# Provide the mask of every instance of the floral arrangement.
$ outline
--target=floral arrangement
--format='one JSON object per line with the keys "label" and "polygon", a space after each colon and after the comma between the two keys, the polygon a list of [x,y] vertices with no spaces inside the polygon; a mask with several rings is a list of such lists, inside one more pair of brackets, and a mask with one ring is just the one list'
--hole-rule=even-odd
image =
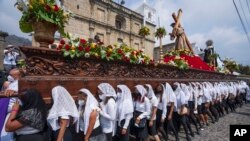
{"label": "floral arrangement", "polygon": [[[198,56],[193,55],[193,53],[187,49],[183,49],[179,50],[172,50],[166,53],[164,58],[164,62],[167,64],[173,65],[179,67],[181,69],[186,69],[190,68],[203,70],[210,71],[215,71],[215,67],[208,64],[202,61],[202,59]],[[185,66],[187,65],[188,67]],[[182,59],[179,59],[180,58]]]}
{"label": "floral arrangement", "polygon": [[165,57],[176,56],[184,55],[193,56],[192,52],[190,50],[186,49],[181,49],[177,50],[173,49],[170,51],[166,52]]}
{"label": "floral arrangement", "polygon": [[65,40],[61,40],[59,45],[58,45],[57,49],[62,51],[65,57],[76,58],[83,57],[88,58],[93,57],[95,58],[109,60],[107,61],[114,60],[123,61],[128,63],[137,64],[153,64],[154,62],[147,56],[146,56],[142,50],[136,50],[127,46],[126,44],[117,45],[111,46],[113,45],[105,46],[104,46],[102,42],[94,43],[96,42],[89,42],[84,39],[80,38],[74,38],[76,39],[69,38],[69,42],[68,40],[67,44]]}
{"label": "floral arrangement", "polygon": [[224,63],[224,67],[230,71],[232,74],[233,72],[234,71],[238,71],[239,69],[239,67],[237,63],[232,59],[227,58],[222,62]]}
{"label": "floral arrangement", "polygon": [[188,62],[184,59],[178,56],[176,56],[176,57],[172,59],[172,60],[167,63],[167,64],[178,67],[180,69],[185,70],[189,68],[189,66]]}
{"label": "floral arrangement", "polygon": [[65,11],[57,5],[55,0],[17,0],[17,3],[15,4],[17,7],[22,13],[23,14],[19,22],[19,24],[21,31],[25,33],[29,33],[33,31],[32,24],[39,21],[45,22],[44,21],[54,24],[57,27],[59,32],[63,35],[65,34],[64,31],[65,24],[67,23],[70,16],[70,13]]}
{"label": "floral arrangement", "polygon": [[147,27],[146,26],[142,27],[139,31],[139,35],[145,37],[149,35],[150,35],[150,29]]}

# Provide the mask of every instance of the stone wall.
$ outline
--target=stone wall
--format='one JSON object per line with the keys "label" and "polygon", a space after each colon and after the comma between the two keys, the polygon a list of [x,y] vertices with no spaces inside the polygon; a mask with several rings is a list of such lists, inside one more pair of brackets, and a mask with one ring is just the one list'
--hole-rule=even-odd
{"label": "stone wall", "polygon": [[[142,37],[138,35],[139,30],[143,24],[143,16],[127,8],[117,4],[109,0],[77,0],[73,4],[71,0],[63,0],[62,2],[66,9],[68,9],[74,13],[74,17],[70,19],[69,23],[66,27],[66,31],[72,34],[86,39],[90,38],[94,38],[95,35],[99,35],[100,38],[104,43],[106,45],[114,44],[121,40],[128,45],[134,48],[139,49],[145,50],[146,54],[153,58],[153,49],[155,41],[154,35],[155,25],[147,23],[146,22],[146,26],[150,28],[152,34],[146,38],[146,40],[142,39]],[[120,18],[123,20],[122,24],[121,29],[117,28],[116,20]],[[143,49],[145,43],[146,48]]]}

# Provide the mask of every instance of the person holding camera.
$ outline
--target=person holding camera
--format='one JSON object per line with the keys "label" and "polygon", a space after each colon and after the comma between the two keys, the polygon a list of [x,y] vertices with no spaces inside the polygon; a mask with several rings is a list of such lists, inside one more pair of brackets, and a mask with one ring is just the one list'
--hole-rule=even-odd
{"label": "person holding camera", "polygon": [[8,73],[9,75],[10,70],[11,70],[17,67],[16,64],[16,62],[18,58],[20,55],[21,54],[14,51],[15,49],[16,48],[12,45],[8,45],[4,50],[4,59],[3,63],[4,65],[4,69],[7,75]]}

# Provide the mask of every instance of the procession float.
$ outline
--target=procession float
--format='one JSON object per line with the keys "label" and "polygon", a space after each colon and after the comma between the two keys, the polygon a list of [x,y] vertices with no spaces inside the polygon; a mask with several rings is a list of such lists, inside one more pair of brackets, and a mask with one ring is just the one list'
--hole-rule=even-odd
{"label": "procession float", "polygon": [[[34,37],[36,41],[40,43],[40,47],[26,46],[19,47],[26,57],[25,62],[25,76],[20,79],[19,84],[19,90],[30,88],[35,88],[40,92],[47,103],[50,103],[51,97],[51,92],[52,88],[58,85],[64,86],[69,92],[75,98],[78,91],[82,88],[88,88],[94,95],[97,89],[97,85],[103,82],[107,82],[114,86],[121,84],[125,84],[133,91],[136,84],[151,84],[154,88],[158,83],[173,82],[181,82],[185,83],[197,81],[201,82],[206,81],[214,82],[219,81],[237,81],[236,76],[230,74],[220,73],[215,71],[215,67],[203,62],[199,57],[195,56],[189,41],[180,23],[182,11],[180,9],[177,14],[173,13],[174,24],[172,24],[173,30],[170,35],[171,39],[176,41],[176,46],[174,50],[165,54],[161,51],[161,58],[160,62],[151,60],[142,50],[136,50],[131,48],[124,44],[104,46],[102,42],[89,41],[79,38],[73,38],[63,31],[65,22],[70,16],[66,14],[56,5],[52,4],[41,5],[37,4],[30,4],[29,7],[33,6],[31,10],[42,9],[40,13],[34,12],[37,17],[31,17],[35,15],[25,11],[27,10],[23,3],[18,3],[18,8],[24,11],[20,23],[20,27],[22,31],[28,33],[34,31]],[[68,39],[67,40],[61,39],[57,48],[50,48],[47,46],[54,41],[54,34],[57,30]],[[42,8],[39,6],[46,6]]]}

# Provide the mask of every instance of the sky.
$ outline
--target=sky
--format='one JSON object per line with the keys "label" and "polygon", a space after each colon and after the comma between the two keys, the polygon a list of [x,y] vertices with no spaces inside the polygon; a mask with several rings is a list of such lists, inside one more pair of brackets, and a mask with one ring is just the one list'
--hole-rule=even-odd
{"label": "sky", "polygon": [[[246,65],[250,65],[250,43],[247,39],[244,31],[241,24],[232,0],[146,0],[146,3],[156,9],[157,13],[157,17],[159,17],[161,26],[165,27],[168,33],[172,31],[172,28],[169,26],[173,21],[171,14],[181,8],[183,12],[181,23],[184,28],[188,38],[192,43],[195,42],[197,46],[201,48],[205,48],[205,43],[208,39],[212,39],[214,42],[214,47],[216,52],[220,55],[222,59],[226,58],[231,58],[235,60],[239,63]],[[5,31],[10,33],[8,34],[15,34],[19,36],[31,38],[27,34],[23,33],[19,30],[18,22],[22,14],[14,7],[15,0],[0,0],[0,30]],[[250,10],[247,5],[246,1],[248,1],[250,7],[250,0],[239,0],[235,0],[237,6],[239,10],[247,29],[248,34],[250,37]],[[125,0],[125,6],[133,10],[140,6],[143,2],[143,0]],[[169,36],[166,36],[163,41],[164,45],[165,44],[173,42],[169,40]],[[159,40],[156,40],[158,45]],[[240,1],[242,5],[241,9]],[[243,12],[244,10],[245,16],[244,16]],[[120,1],[118,0],[112,0],[115,1]]]}

